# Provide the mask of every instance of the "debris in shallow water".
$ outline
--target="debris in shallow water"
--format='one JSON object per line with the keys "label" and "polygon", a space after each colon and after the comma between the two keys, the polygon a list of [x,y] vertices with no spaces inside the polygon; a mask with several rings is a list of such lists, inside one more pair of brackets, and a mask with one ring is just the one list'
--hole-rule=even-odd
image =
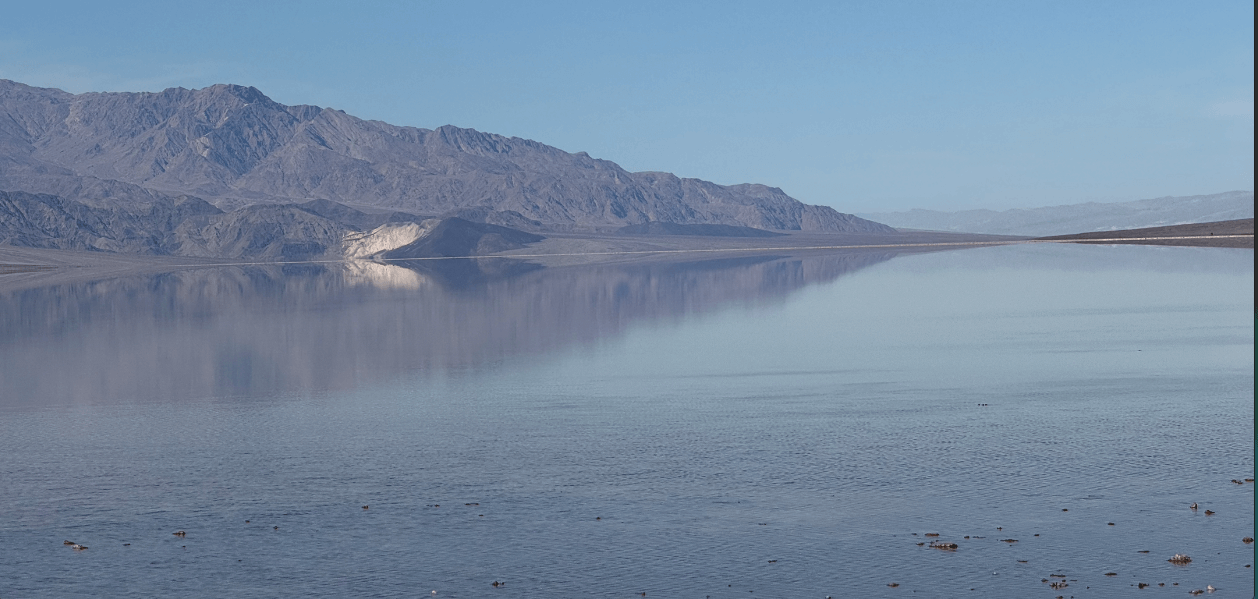
{"label": "debris in shallow water", "polygon": [[950,543],[942,541],[932,541],[929,547],[944,550],[956,550],[958,547],[958,545],[954,543]]}
{"label": "debris in shallow water", "polygon": [[1116,576],[1119,574],[1116,572],[1108,572],[1103,575],[1107,576]]}
{"label": "debris in shallow water", "polygon": [[923,536],[930,537],[939,537],[941,533],[925,533],[925,535]]}
{"label": "debris in shallow water", "polygon": [[1169,559],[1167,561],[1171,563],[1178,564],[1186,564],[1191,562],[1192,558],[1186,555],[1177,553]]}
{"label": "debris in shallow water", "polygon": [[1010,544],[1019,542],[1017,541],[1019,540],[1010,538],[1011,539],[1001,539],[1001,542],[1010,543]]}
{"label": "debris in shallow water", "polygon": [[894,582],[886,584],[889,587],[894,588],[899,586],[899,583]]}

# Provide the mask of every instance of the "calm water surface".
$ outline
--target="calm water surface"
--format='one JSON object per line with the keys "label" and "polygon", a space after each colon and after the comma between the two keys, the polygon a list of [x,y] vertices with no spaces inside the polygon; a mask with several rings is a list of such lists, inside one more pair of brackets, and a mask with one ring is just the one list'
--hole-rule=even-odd
{"label": "calm water surface", "polygon": [[[1078,246],[1017,246],[920,255],[859,254],[560,269],[513,266],[204,269],[147,277],[0,292],[0,596],[413,597],[621,597],[1112,597],[1140,593],[1170,597],[1213,584],[1219,597],[1253,597],[1254,531],[1254,486],[1228,482],[1254,475],[1254,284],[1252,250]],[[959,546],[954,552],[930,549],[926,532]],[[1062,574],[1070,587],[1054,590],[1041,580]],[[1194,557],[1187,567],[1165,562],[1175,552]],[[61,544],[66,538],[91,547],[79,553]]]}

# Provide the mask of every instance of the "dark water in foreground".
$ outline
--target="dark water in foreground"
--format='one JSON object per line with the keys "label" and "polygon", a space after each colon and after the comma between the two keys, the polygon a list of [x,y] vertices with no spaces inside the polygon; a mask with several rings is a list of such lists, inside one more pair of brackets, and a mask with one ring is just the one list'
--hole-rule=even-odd
{"label": "dark water in foreground", "polygon": [[[0,597],[131,596],[523,597],[1065,597],[1111,597],[1139,593],[1171,597],[1213,584],[1217,597],[1252,597],[1254,553],[1254,486],[1227,482],[1254,476],[1254,285],[1252,250],[1057,246],[996,248],[898,257],[870,254],[575,269],[242,269],[215,269],[0,294]],[[959,545],[955,551],[930,550],[925,532]],[[1040,580],[1062,573],[1069,587],[1055,591]],[[1194,557],[1187,567],[1165,562],[1175,552]],[[61,544],[65,538],[91,547],[79,553]]]}

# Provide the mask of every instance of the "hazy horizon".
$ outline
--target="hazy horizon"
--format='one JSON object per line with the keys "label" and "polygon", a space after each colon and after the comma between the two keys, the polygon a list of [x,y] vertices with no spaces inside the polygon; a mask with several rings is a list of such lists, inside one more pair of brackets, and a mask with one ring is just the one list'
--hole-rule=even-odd
{"label": "hazy horizon", "polygon": [[865,211],[857,214],[875,214],[897,212],[925,211],[940,212],[959,212],[978,211],[1005,212],[1019,210],[1033,210],[1043,208],[1056,208],[1073,206],[1091,203],[1098,204],[1119,204],[1155,200],[1183,198],[1201,196],[1215,196],[1227,194],[1245,193],[1252,194],[1253,189],[1236,189],[1183,195],[1167,195],[1147,198],[1096,200],[1054,203],[1031,206],[993,207],[979,205],[963,208],[932,207],[930,208],[914,207],[890,210]]}

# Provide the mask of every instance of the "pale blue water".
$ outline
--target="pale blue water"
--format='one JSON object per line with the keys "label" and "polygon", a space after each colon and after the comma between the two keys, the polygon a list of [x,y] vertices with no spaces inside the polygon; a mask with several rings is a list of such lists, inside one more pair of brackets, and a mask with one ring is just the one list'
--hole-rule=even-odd
{"label": "pale blue water", "polygon": [[[1076,246],[1019,246],[923,255],[855,255],[533,271],[506,277],[460,272],[227,269],[0,293],[0,597],[145,596],[512,597],[959,597],[1111,597],[1142,592],[1175,597],[1211,583],[1222,597],[1253,596],[1254,501],[1253,483],[1232,484],[1254,473],[1254,310],[1252,250]],[[935,532],[960,547],[946,552],[917,545]],[[1053,591],[1042,579],[1065,573],[1069,588]],[[1194,557],[1186,568],[1165,562],[1175,552]],[[64,538],[91,547],[75,553]]]}

